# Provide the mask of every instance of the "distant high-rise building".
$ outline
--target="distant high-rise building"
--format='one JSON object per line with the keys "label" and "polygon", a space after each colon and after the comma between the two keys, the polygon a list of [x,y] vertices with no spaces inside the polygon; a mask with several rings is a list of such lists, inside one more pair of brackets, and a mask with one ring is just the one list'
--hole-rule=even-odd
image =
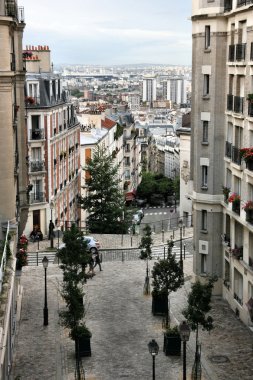
{"label": "distant high-rise building", "polygon": [[143,79],[142,96],[143,103],[144,102],[150,102],[150,103],[156,100],[156,78],[152,77],[147,77]]}
{"label": "distant high-rise building", "polygon": [[185,82],[184,78],[180,77],[181,78],[171,78],[167,80],[162,82],[163,88],[163,95],[164,99],[172,101],[174,103],[179,104],[186,103],[186,89]]}

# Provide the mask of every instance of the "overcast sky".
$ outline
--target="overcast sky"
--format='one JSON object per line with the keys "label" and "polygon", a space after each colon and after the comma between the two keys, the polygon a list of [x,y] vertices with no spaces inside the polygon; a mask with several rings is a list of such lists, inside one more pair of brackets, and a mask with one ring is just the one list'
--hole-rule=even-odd
{"label": "overcast sky", "polygon": [[191,15],[191,0],[74,0],[70,1],[64,0],[45,0],[41,1],[19,0],[19,6],[25,6],[25,19],[26,25],[24,37],[24,45],[48,45],[52,51],[52,59],[55,64],[64,63],[99,64],[104,65],[144,63],[155,63],[187,65],[191,65],[191,23],[189,19]]}

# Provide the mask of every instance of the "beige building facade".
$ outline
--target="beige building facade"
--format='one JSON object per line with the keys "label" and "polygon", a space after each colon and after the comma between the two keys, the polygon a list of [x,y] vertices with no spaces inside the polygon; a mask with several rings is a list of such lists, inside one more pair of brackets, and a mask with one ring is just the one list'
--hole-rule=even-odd
{"label": "beige building facade", "polygon": [[[234,312],[249,326],[253,326],[253,223],[250,210],[247,209],[248,202],[253,200],[253,171],[249,162],[243,159],[241,149],[253,147],[253,109],[251,101],[253,90],[253,21],[252,2],[242,0],[232,1],[204,1],[192,1],[193,51],[192,127],[191,156],[191,178],[193,182],[192,198],[194,213],[194,243],[196,250],[194,261],[194,272],[199,279],[211,275],[219,275],[215,291],[227,299]],[[228,192],[224,199],[223,188]]]}

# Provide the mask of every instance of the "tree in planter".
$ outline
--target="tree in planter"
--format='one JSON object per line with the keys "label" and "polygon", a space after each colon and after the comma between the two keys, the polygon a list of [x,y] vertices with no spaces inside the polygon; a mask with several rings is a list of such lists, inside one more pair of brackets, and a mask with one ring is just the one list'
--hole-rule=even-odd
{"label": "tree in planter", "polygon": [[181,268],[179,263],[177,262],[174,254],[172,254],[173,241],[168,241],[168,247],[167,258],[159,261],[155,263],[152,271],[153,283],[152,281],[153,289],[152,294],[153,298],[152,309],[154,314],[156,314],[156,302],[158,302],[158,315],[159,313],[159,301],[161,300],[163,304],[161,307],[161,314],[165,314],[166,318],[165,325],[167,329],[169,325],[169,310],[168,306],[169,296],[171,292],[175,291],[181,287],[184,283],[183,272]]}
{"label": "tree in planter", "polygon": [[63,242],[65,243],[65,247],[61,249],[57,252],[57,256],[61,263],[60,267],[63,271],[63,281],[61,294],[66,303],[66,310],[62,310],[60,313],[60,320],[62,325],[70,330],[70,336],[75,342],[76,371],[78,380],[81,380],[80,365],[80,353],[79,348],[80,338],[78,332],[82,326],[85,326],[83,320],[85,314],[85,310],[83,300],[84,293],[81,285],[86,281],[88,276],[85,272],[85,269],[88,264],[89,258],[89,254],[86,241],[82,239],[82,234],[75,225],[72,225],[70,229],[63,234]]}
{"label": "tree in planter", "polygon": [[202,330],[207,331],[211,331],[213,328],[213,319],[209,314],[207,317],[207,313],[211,310],[211,299],[214,282],[218,279],[215,277],[211,277],[206,284],[201,284],[200,281],[196,281],[192,286],[191,291],[188,296],[188,304],[187,308],[183,310],[183,314],[189,323],[192,330],[196,332],[196,343],[195,360],[193,368],[193,379],[196,379],[198,374],[197,373],[200,362],[199,346],[198,342],[199,326],[202,326]]}
{"label": "tree in planter", "polygon": [[146,276],[144,285],[143,294],[146,295],[150,294],[149,272],[148,264],[148,260],[152,260],[152,251],[151,247],[153,243],[152,237],[151,236],[152,232],[151,231],[151,227],[147,224],[144,229],[144,235],[141,239],[141,243],[140,243],[139,247],[141,250],[140,255],[140,259],[146,260],[146,265],[147,263],[146,270]]}
{"label": "tree in planter", "polygon": [[119,186],[120,181],[118,178],[118,166],[114,165],[112,156],[108,155],[105,148],[97,146],[94,150],[93,156],[83,169],[86,170],[86,186],[88,190],[88,193],[86,197],[80,197],[80,202],[83,209],[87,210],[89,214],[87,222],[87,227],[91,232],[102,233],[125,233],[128,227],[127,222],[123,219],[124,209],[124,198]]}

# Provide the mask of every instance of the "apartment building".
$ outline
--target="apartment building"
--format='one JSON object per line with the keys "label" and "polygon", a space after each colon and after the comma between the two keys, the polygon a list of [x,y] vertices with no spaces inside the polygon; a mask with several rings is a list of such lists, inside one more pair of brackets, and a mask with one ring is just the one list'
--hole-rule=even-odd
{"label": "apartment building", "polygon": [[194,213],[194,243],[196,251],[194,258],[194,272],[199,279],[215,273],[219,278],[215,291],[227,299],[232,308],[245,324],[253,326],[253,224],[251,206],[253,198],[253,176],[250,154],[244,154],[243,148],[251,148],[253,144],[253,109],[251,101],[253,90],[253,23],[252,0],[214,1],[204,0],[200,3],[192,1],[193,49],[193,75],[192,108],[191,175],[193,182],[192,196]]}
{"label": "apartment building", "polygon": [[167,80],[162,82],[163,95],[163,99],[171,101],[172,103],[179,104],[186,103],[186,83],[183,77],[178,77],[174,78],[170,78]]}
{"label": "apartment building", "polygon": [[22,58],[22,43],[24,27],[24,7],[18,7],[17,1],[0,0],[0,32],[1,48],[0,71],[0,127],[1,131],[0,148],[0,236],[1,244],[0,265],[0,380],[9,380],[15,342],[17,311],[19,306],[21,290],[19,277],[15,276],[17,247],[18,237],[23,231],[27,216],[28,207],[27,196],[28,192],[27,185],[26,147],[24,103],[24,89],[25,73]]}
{"label": "apartment building", "polygon": [[156,96],[156,88],[157,82],[155,77],[145,77],[147,78],[143,78],[142,89],[142,101],[151,103],[157,99]]}
{"label": "apartment building", "polygon": [[44,45],[38,46],[27,46],[24,52],[24,61],[26,68],[25,101],[27,142],[27,163],[29,170],[30,202],[28,218],[25,231],[28,236],[33,229],[39,227],[44,235],[48,233],[48,228],[51,218],[56,228],[64,229],[67,221],[80,221],[80,211],[76,202],[80,187],[80,127],[75,114],[74,106],[70,103],[67,92],[63,90],[60,75],[53,73],[49,47]]}

